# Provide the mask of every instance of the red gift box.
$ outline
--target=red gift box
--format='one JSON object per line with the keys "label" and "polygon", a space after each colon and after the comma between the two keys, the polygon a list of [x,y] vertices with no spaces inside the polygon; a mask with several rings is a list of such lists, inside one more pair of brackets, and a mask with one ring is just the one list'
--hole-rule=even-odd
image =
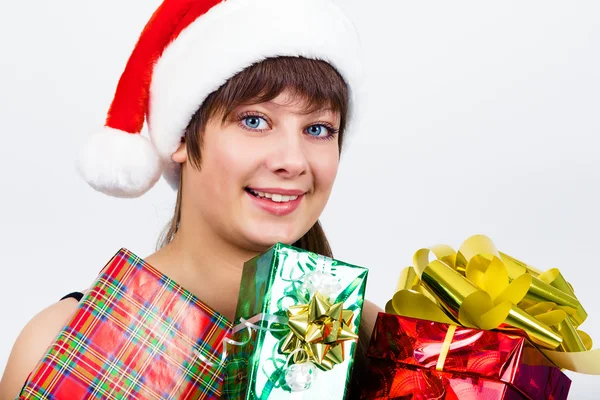
{"label": "red gift box", "polygon": [[[423,387],[435,394],[431,398],[453,398],[449,389],[459,382],[461,387],[468,383],[472,384],[474,392],[486,390],[485,398],[502,399],[518,399],[520,394],[524,399],[539,400],[565,400],[572,381],[553,364],[523,336],[461,327],[456,327],[454,333],[448,331],[452,325],[388,314],[379,313],[367,355],[370,360],[368,380],[370,384],[363,392],[363,399],[377,399],[396,398],[417,399],[430,397],[410,397],[410,387]],[[443,350],[445,341],[448,349]],[[404,393],[405,388],[409,394],[395,394]]]}
{"label": "red gift box", "polygon": [[450,373],[427,369],[410,369],[389,361],[381,359],[374,359],[370,362],[368,376],[364,385],[361,399],[380,400],[423,400],[427,399],[446,400],[526,400],[522,393],[505,383],[476,377]]}
{"label": "red gift box", "polygon": [[202,303],[189,292],[130,252],[122,248],[102,271],[89,292],[80,302],[76,311],[30,376],[18,399],[57,400],[100,399],[217,399],[221,396],[223,376],[222,344],[232,327],[225,318]]}

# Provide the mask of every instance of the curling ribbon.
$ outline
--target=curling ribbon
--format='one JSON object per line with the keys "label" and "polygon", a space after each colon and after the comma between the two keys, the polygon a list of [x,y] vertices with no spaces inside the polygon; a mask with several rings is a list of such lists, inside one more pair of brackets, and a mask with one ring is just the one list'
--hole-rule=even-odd
{"label": "curling ribbon", "polygon": [[397,292],[386,306],[386,312],[400,315],[473,328],[489,330],[493,329],[517,333],[522,332],[552,361],[559,367],[582,373],[600,375],[600,349],[590,350],[592,346],[591,337],[578,329],[588,316],[570,286],[557,268],[542,272],[510,256],[498,251],[489,237],[477,235],[465,240],[457,253],[450,246],[442,245],[418,250],[413,257],[413,265],[402,271]]}
{"label": "curling ribbon", "polygon": [[222,347],[221,358],[219,362],[212,362],[197,349],[194,350],[194,354],[203,362],[211,366],[218,364],[225,364],[228,354],[228,345],[233,346],[245,346],[249,341],[252,334],[252,330],[261,330],[273,332],[279,332],[287,330],[286,328],[274,328],[270,326],[260,326],[255,324],[257,323],[264,322],[286,324],[287,320],[286,318],[268,314],[261,313],[247,320],[241,318],[239,324],[232,329],[232,334],[236,333],[246,328],[248,332],[247,338],[243,341],[236,341],[230,338],[225,338],[222,343]]}
{"label": "curling ribbon", "polygon": [[261,313],[247,320],[243,318],[240,318],[240,324],[233,328],[232,333],[236,333],[244,328],[248,328],[256,330],[260,330],[272,332],[278,332],[285,331],[287,328],[273,328],[269,326],[265,327],[257,325],[254,323],[265,322],[282,324],[286,324],[288,322],[287,318],[278,316],[276,315]]}

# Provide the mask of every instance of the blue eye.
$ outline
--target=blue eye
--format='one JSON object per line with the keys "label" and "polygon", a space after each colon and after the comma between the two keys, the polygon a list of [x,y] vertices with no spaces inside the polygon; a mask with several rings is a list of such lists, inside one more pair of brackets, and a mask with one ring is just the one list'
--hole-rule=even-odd
{"label": "blue eye", "polygon": [[257,116],[248,116],[243,119],[243,121],[244,125],[251,129],[265,129],[269,126],[268,125],[265,119],[261,117]]}
{"label": "blue eye", "polygon": [[313,125],[307,128],[307,130],[308,134],[312,136],[317,137],[326,136],[330,134],[329,129],[323,125]]}

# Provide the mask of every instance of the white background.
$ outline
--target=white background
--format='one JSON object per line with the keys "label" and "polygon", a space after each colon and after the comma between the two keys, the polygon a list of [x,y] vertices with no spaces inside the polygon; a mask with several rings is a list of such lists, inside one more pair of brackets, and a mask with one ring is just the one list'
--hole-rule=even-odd
{"label": "white background", "polygon": [[[369,107],[359,133],[344,156],[334,193],[322,219],[337,258],[371,268],[367,296],[382,307],[394,290],[399,271],[411,262],[413,251],[439,242],[458,247],[465,238],[478,232],[491,236],[501,250],[542,269],[560,267],[591,315],[583,327],[600,342],[599,267],[600,183],[600,2],[465,2],[368,0],[338,0],[356,22],[364,43],[369,81]],[[76,175],[72,160],[88,134],[101,127],[120,73],[141,29],[159,0],[33,0],[0,2],[0,127],[0,169],[3,173],[0,200],[0,374],[20,329],[34,314],[69,292],[87,287],[104,263],[122,246],[144,257],[152,252],[160,229],[168,220],[175,197],[163,181],[141,200],[116,200],[91,191]],[[572,399],[599,398],[600,379],[573,374]]]}

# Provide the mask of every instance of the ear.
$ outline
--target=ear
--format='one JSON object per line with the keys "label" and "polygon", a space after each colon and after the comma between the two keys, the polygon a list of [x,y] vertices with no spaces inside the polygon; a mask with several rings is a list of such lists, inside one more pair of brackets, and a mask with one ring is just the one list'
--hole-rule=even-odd
{"label": "ear", "polygon": [[171,155],[171,159],[175,162],[181,164],[187,161],[187,151],[185,141],[182,140],[180,144],[178,149]]}

